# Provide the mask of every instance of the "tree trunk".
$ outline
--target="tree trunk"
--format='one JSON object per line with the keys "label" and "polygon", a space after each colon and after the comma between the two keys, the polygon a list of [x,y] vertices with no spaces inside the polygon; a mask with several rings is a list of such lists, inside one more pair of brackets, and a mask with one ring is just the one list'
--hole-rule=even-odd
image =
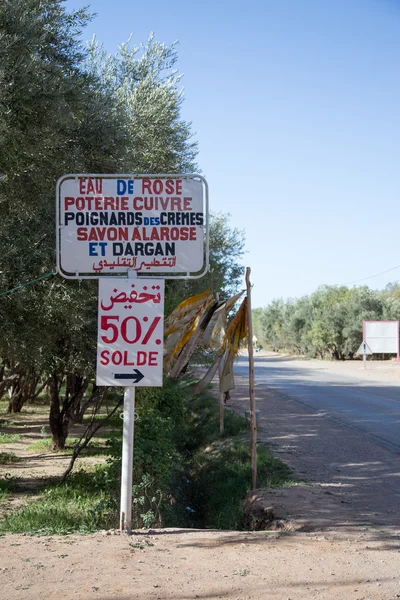
{"label": "tree trunk", "polygon": [[5,393],[6,393],[9,388],[11,388],[17,377],[17,375],[13,375],[9,377],[8,377],[1,382],[0,385],[0,400]]}
{"label": "tree trunk", "polygon": [[9,401],[9,403],[7,411],[9,413],[17,413],[21,412],[21,410],[25,402],[23,391],[20,387],[19,384],[16,390],[12,395]]}
{"label": "tree trunk", "polygon": [[65,448],[65,442],[68,435],[68,417],[66,420],[64,411],[60,410],[60,391],[62,379],[57,374],[53,373],[50,379],[50,407],[49,424],[52,437],[52,446],[53,450],[61,450]]}
{"label": "tree trunk", "polygon": [[82,376],[72,373],[68,373],[66,379],[66,393],[63,399],[60,398],[60,391],[63,380],[64,379],[54,372],[50,379],[50,416],[49,421],[53,444],[53,450],[63,449],[68,435],[69,425],[73,420],[75,407],[80,407],[83,395],[87,387],[88,383]]}
{"label": "tree trunk", "polygon": [[33,383],[31,386],[31,391],[29,395],[28,403],[33,402],[43,391],[48,385],[49,381],[48,379],[44,380],[41,383],[39,377],[33,386]]}
{"label": "tree trunk", "polygon": [[67,401],[70,407],[70,420],[76,423],[82,423],[83,416],[87,406],[87,401],[83,403],[83,398],[88,386],[89,382],[82,377],[76,374],[69,374],[67,377],[67,388],[66,395]]}
{"label": "tree trunk", "polygon": [[92,393],[86,400],[80,399],[78,403],[75,405],[73,419],[74,423],[81,424],[83,423],[83,418],[87,410],[91,405],[95,404],[100,397],[104,394],[104,388],[93,385]]}
{"label": "tree trunk", "polygon": [[36,397],[35,393],[39,379],[35,374],[33,369],[28,369],[28,371],[20,373],[18,379],[15,379],[12,386],[12,392],[8,407],[8,413],[17,413],[21,412],[23,405],[30,400]]}
{"label": "tree trunk", "polygon": [[332,360],[338,360],[340,359],[338,350],[336,348],[334,349],[330,349],[329,351]]}
{"label": "tree trunk", "polygon": [[5,373],[6,365],[6,361],[4,360],[3,359],[0,365],[0,384],[3,381]]}

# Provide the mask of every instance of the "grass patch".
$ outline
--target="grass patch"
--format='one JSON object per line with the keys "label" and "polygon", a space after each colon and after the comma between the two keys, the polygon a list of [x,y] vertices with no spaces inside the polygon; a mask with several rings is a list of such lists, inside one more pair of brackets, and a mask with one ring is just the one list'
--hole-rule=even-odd
{"label": "grass patch", "polygon": [[21,410],[20,415],[25,415],[29,414],[42,415],[47,418],[49,410],[48,407],[41,405],[30,404],[28,405],[24,405]]}
{"label": "grass patch", "polygon": [[[188,402],[186,419],[188,423],[188,439],[187,444],[188,450],[192,451],[201,446],[212,442],[217,439],[221,439],[219,431],[219,405],[214,397],[207,392]],[[248,430],[248,426],[244,418],[231,410],[225,409],[224,414],[224,438],[230,437],[234,437]]]}
{"label": "grass patch", "polygon": [[47,393],[42,393],[42,394],[35,398],[33,402],[32,402],[25,406],[33,407],[31,406],[38,406],[45,407],[43,406],[49,407],[50,403],[50,395]]}
{"label": "grass patch", "polygon": [[0,531],[13,533],[24,532],[28,534],[45,535],[62,535],[74,532],[85,533],[93,532],[106,524],[110,515],[115,512],[115,507],[110,500],[110,496],[106,489],[105,470],[97,469],[95,473],[77,472],[64,484],[51,487],[45,490],[39,499],[28,504],[17,512],[6,516],[0,520]]}
{"label": "grass patch", "polygon": [[[172,511],[166,514],[166,525],[233,530],[240,530],[246,527],[244,511],[244,502],[248,492],[252,489],[251,474],[251,460],[249,426],[245,419],[234,411],[226,409],[224,416],[224,436],[219,435],[219,403],[208,391],[193,399],[189,385],[184,391],[187,398],[185,405],[185,422],[186,430],[183,444],[179,449],[184,458],[184,466],[180,482],[176,482],[172,493],[176,501]],[[292,473],[286,465],[272,456],[264,446],[259,445],[257,449],[258,459],[258,487],[280,487],[292,483]]]}
{"label": "grass patch", "polygon": [[[81,456],[94,456],[98,455],[100,456],[108,454],[108,448],[99,441],[91,440],[88,446],[81,452]],[[52,438],[44,438],[31,444],[28,448],[30,451],[47,452],[52,452]],[[78,442],[80,438],[68,437],[66,443],[64,450],[58,451],[67,455],[72,453],[74,447]]]}
{"label": "grass patch", "polygon": [[12,434],[0,433],[0,444],[5,444],[12,443],[16,442],[20,440],[22,436],[19,434]]}
{"label": "grass patch", "polygon": [[6,452],[0,452],[0,465],[15,463],[20,462],[22,459],[15,454],[16,453]]}
{"label": "grass patch", "polygon": [[46,452],[51,451],[52,447],[52,442],[51,438],[43,438],[29,445],[28,450],[33,451],[41,451]]}
{"label": "grass patch", "polygon": [[[87,424],[93,421],[95,424],[100,423],[106,420],[107,416],[107,412],[104,409],[97,413],[93,420],[93,418],[90,409],[89,409],[85,415],[84,415],[82,420],[82,424]],[[110,423],[107,419],[107,425],[110,425]],[[116,416],[118,417],[119,412]],[[122,419],[119,420],[122,421]]]}
{"label": "grass patch", "polygon": [[3,412],[3,411],[6,412],[8,408],[9,402],[7,400],[1,399],[0,402],[0,411]]}

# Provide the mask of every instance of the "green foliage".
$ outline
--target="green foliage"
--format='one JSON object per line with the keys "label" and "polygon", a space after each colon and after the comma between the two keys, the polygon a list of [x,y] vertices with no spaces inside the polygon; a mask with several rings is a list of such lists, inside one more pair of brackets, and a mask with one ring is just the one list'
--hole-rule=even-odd
{"label": "green foliage", "polygon": [[[194,455],[191,472],[193,480],[192,503],[197,518],[205,528],[230,529],[241,529],[243,514],[243,502],[246,495],[251,489],[251,456],[248,441],[229,438],[224,442],[215,441],[205,449],[201,449]],[[291,472],[286,465],[271,456],[261,445],[257,450],[258,472],[258,487],[281,487],[290,483]]]}
{"label": "green foliage", "polygon": [[[55,228],[49,226],[55,219],[54,189],[56,180],[65,172],[96,172],[100,169],[118,169],[119,162],[114,157],[120,124],[112,117],[114,101],[100,94],[97,80],[82,70],[85,53],[79,39],[80,31],[91,19],[85,10],[68,13],[59,0],[6,0],[0,4],[0,163],[1,167],[0,194],[2,217],[0,225],[0,289],[5,290],[54,270]],[[95,286],[86,283],[80,286],[56,279],[51,282],[47,280],[4,297],[0,304],[0,314],[3,328],[0,344],[0,355],[25,367],[35,368],[39,373],[44,369],[52,370],[79,369],[84,373],[91,370],[94,357],[93,339],[96,319]],[[120,152],[124,151],[121,139]]]}
{"label": "green foliage", "polygon": [[400,320],[400,283],[389,283],[386,287],[382,293],[383,303],[383,318],[389,320]]}
{"label": "green foliage", "polygon": [[[189,452],[187,469],[190,479],[190,483],[185,490],[187,502],[192,511],[186,517],[190,526],[224,529],[241,529],[242,523],[244,498],[251,487],[251,455],[247,432],[249,428],[244,418],[232,411],[225,409],[224,422],[224,435],[221,439],[219,431],[219,405],[215,398],[206,392],[197,398],[187,400],[186,419],[188,424],[187,447]],[[263,446],[257,448],[258,460],[258,477],[260,486],[280,487],[288,483],[291,473],[287,466],[277,459],[273,458]]]}
{"label": "green foliage", "polygon": [[137,441],[135,452],[136,457],[134,471],[136,481],[140,480],[145,474],[155,477],[167,486],[170,484],[172,471],[179,462],[174,442],[174,424],[171,417],[161,415],[158,411],[150,408],[144,412],[136,423]]}
{"label": "green foliage", "polygon": [[[173,425],[172,430],[172,434],[175,441],[179,443],[181,436],[184,436],[185,428],[184,396],[183,396],[181,384],[168,378],[164,378],[163,387],[155,388],[138,388],[136,395],[136,404],[139,410],[144,412],[145,419],[147,411],[153,409],[159,412],[162,417],[170,420]],[[138,422],[139,428],[143,427],[143,420],[140,424],[141,417]]]}
{"label": "green foliage", "polygon": [[283,350],[312,357],[336,359],[353,358],[362,340],[362,320],[397,319],[400,315],[400,303],[398,286],[390,286],[383,292],[372,291],[366,286],[353,288],[329,286],[323,286],[311,295],[295,300],[274,300],[267,308],[255,310],[254,330],[261,343],[277,351]]}
{"label": "green foliage", "polygon": [[[182,120],[180,113],[183,97],[178,87],[180,77],[176,69],[177,54],[175,45],[167,46],[150,38],[145,46],[135,47],[123,43],[117,56],[110,56],[95,42],[86,51],[80,43],[80,32],[92,18],[85,9],[69,13],[59,0],[6,0],[0,4],[0,199],[2,206],[2,219],[0,225],[0,290],[5,290],[54,270],[55,228],[49,226],[55,219],[54,189],[57,180],[63,173],[162,172],[182,172],[195,170],[196,143],[192,139],[190,124]],[[80,284],[54,278],[20,290],[1,299],[0,314],[3,330],[0,339],[0,355],[24,368],[34,368],[37,372],[78,373],[83,376],[93,376],[95,363],[97,312],[97,285],[87,280]]]}
{"label": "green foliage", "polygon": [[135,518],[132,524],[134,528],[144,527],[149,528],[153,526],[158,526],[162,525],[161,507],[163,503],[163,494],[161,490],[157,489],[155,479],[147,474],[144,474],[141,479],[140,482],[132,487],[133,507],[133,514]]}
{"label": "green foliage", "polygon": [[244,287],[243,277],[245,268],[239,262],[244,254],[245,232],[236,228],[231,228],[229,222],[231,217],[225,214],[217,213],[212,216],[210,226],[210,265],[211,271],[209,276],[210,282],[209,288],[216,292],[220,292],[220,299],[223,300],[235,294],[240,287]]}
{"label": "green foliage", "polygon": [[[135,527],[162,525],[164,513],[169,512],[171,493],[175,481],[183,469],[183,457],[179,450],[182,446],[186,437],[186,430],[183,409],[183,398],[176,383],[167,381],[163,388],[137,388],[137,411],[138,417],[135,421],[135,440],[133,470],[133,512],[132,521]],[[108,471],[118,490],[121,466],[122,440],[118,438],[108,439],[107,444],[110,450],[110,457],[108,461]]]}
{"label": "green foliage", "polygon": [[181,119],[180,112],[183,101],[183,95],[178,86],[181,77],[176,68],[177,58],[176,43],[169,46],[155,41],[152,34],[146,44],[138,46],[129,43],[120,44],[117,55],[109,55],[95,38],[90,45],[87,66],[87,71],[100,80],[101,89],[105,95],[113,98],[124,121],[125,147],[124,163],[126,172],[147,173],[172,173],[193,172],[196,168],[195,159],[197,152],[197,144],[193,141],[190,124]]}

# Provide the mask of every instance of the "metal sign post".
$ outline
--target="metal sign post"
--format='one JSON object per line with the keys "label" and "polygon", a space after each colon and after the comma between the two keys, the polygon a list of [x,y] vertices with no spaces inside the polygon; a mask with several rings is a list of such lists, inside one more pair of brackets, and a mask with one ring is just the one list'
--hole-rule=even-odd
{"label": "metal sign post", "polygon": [[369,346],[368,345],[365,341],[363,341],[360,346],[357,352],[358,355],[363,355],[363,361],[364,369],[366,369],[366,359],[367,355],[372,355],[373,353]]}
{"label": "metal sign post", "polygon": [[127,387],[124,391],[124,410],[123,433],[122,458],[121,475],[121,491],[120,514],[120,527],[121,531],[131,528],[132,502],[132,482],[133,460],[134,434],[135,398],[135,387]]}

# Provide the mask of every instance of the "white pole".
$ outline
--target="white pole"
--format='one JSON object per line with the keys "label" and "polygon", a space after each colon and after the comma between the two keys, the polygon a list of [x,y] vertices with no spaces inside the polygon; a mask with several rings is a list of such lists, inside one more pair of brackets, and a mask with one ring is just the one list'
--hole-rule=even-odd
{"label": "white pole", "polygon": [[132,479],[133,457],[134,429],[135,397],[135,387],[126,387],[124,393],[124,408],[123,431],[122,459],[121,476],[121,490],[120,513],[120,527],[121,531],[131,528],[132,502]]}

